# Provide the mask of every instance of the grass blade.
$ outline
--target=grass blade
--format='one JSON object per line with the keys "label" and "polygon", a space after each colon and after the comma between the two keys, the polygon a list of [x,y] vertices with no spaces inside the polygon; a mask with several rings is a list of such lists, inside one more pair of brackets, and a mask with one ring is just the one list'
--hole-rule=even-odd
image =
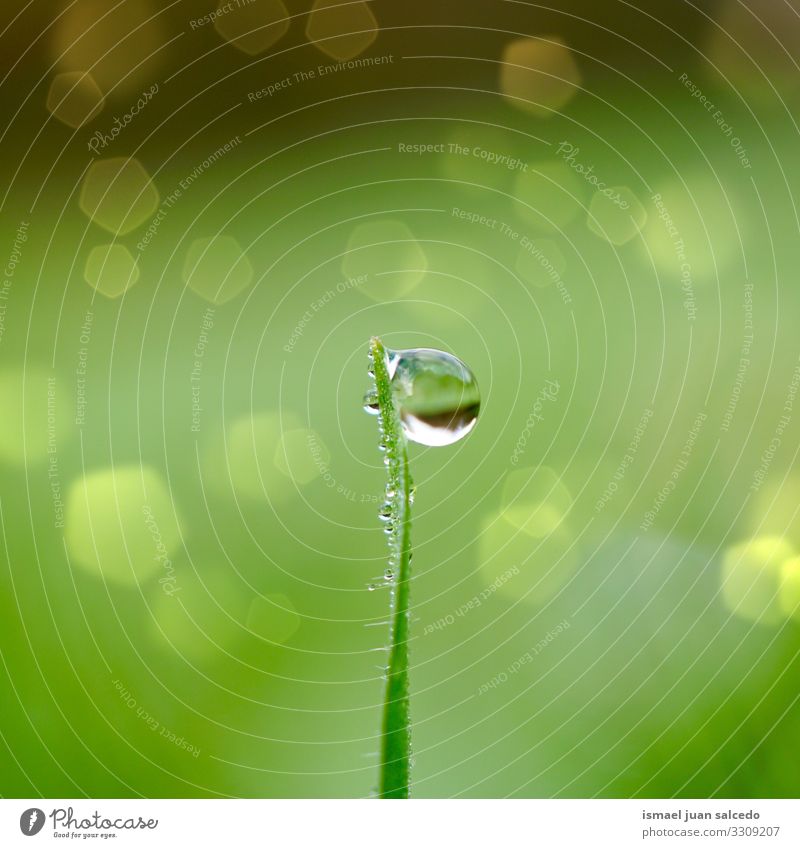
{"label": "grass blade", "polygon": [[410,526],[411,481],[409,472],[406,440],[392,392],[385,348],[377,337],[370,341],[370,353],[378,405],[378,417],[387,465],[387,501],[390,506],[390,567],[395,571],[390,620],[390,641],[381,740],[379,798],[408,798],[410,778],[410,734],[408,653],[411,555]]}

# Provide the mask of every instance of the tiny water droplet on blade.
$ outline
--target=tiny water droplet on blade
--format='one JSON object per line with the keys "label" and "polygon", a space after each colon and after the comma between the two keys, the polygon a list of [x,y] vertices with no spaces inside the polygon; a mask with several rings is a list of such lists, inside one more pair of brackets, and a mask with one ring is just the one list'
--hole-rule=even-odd
{"label": "tiny water droplet on blade", "polygon": [[379,411],[379,405],[377,391],[371,390],[366,392],[363,401],[365,411],[370,414],[377,415]]}

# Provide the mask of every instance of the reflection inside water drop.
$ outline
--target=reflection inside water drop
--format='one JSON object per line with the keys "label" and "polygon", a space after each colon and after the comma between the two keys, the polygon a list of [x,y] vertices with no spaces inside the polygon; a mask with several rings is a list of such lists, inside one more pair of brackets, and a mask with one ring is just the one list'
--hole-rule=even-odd
{"label": "reflection inside water drop", "polygon": [[377,415],[379,411],[379,405],[377,392],[373,389],[366,391],[363,402],[365,411],[370,414]]}
{"label": "reflection inside water drop", "polygon": [[406,435],[411,441],[430,446],[440,446],[452,444],[467,435],[475,425],[480,407],[480,397],[477,382],[471,370],[459,359],[451,354],[433,349],[419,348],[406,350],[387,350],[389,376]]}

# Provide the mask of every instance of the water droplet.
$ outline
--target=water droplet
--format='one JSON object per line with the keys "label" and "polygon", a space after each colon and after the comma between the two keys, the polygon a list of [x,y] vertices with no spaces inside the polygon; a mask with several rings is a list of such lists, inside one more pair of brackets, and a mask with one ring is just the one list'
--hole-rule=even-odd
{"label": "water droplet", "polygon": [[379,411],[379,405],[377,391],[371,390],[364,395],[364,408],[367,413],[377,415]]}
{"label": "water droplet", "polygon": [[386,581],[390,581],[393,580],[394,576],[394,572],[390,569],[386,569],[384,573],[384,577]]}
{"label": "water droplet", "polygon": [[368,591],[372,592],[376,590],[376,585],[372,584],[368,584],[367,587]]}
{"label": "water droplet", "polygon": [[406,435],[412,441],[429,446],[442,446],[454,443],[469,433],[476,423],[480,405],[479,389],[473,373],[460,359],[448,353],[432,349],[421,348],[395,351],[387,350],[389,375]]}
{"label": "water droplet", "polygon": [[380,508],[378,514],[381,520],[387,521],[391,518],[392,512],[392,507],[390,503],[386,502]]}
{"label": "water droplet", "polygon": [[390,534],[394,532],[394,524],[390,521],[388,519],[386,525],[385,523],[384,531],[386,534]]}

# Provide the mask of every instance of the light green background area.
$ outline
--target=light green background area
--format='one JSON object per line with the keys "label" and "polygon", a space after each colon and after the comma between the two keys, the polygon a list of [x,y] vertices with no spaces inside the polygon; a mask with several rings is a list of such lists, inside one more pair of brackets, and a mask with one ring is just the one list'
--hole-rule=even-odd
{"label": "light green background area", "polygon": [[[415,482],[411,668],[415,796],[797,796],[800,523],[798,285],[796,128],[778,101],[741,100],[694,56],[678,56],[745,142],[752,167],[744,168],[728,138],[677,77],[684,67],[596,78],[591,59],[575,51],[584,88],[549,117],[518,107],[499,91],[497,67],[476,85],[469,62],[350,72],[338,101],[321,84],[252,103],[246,94],[282,76],[282,64],[258,65],[226,46],[168,84],[169,70],[153,71],[78,130],[46,116],[48,77],[23,118],[32,139],[3,208],[2,266],[19,252],[0,303],[0,604],[1,794],[8,796],[366,796],[375,788],[388,592],[367,587],[382,580],[387,542],[377,515],[385,481],[375,421],[362,410],[368,338],[379,334],[390,348],[444,348],[468,362],[481,388],[481,419],[467,439],[447,448],[410,447]],[[108,126],[153,79],[164,88],[102,156],[86,152],[91,131]],[[81,177],[90,162],[137,161],[97,199],[97,170]],[[558,151],[566,139],[580,164],[631,205],[627,216]],[[331,60],[314,47],[284,60],[305,66]],[[376,56],[398,47],[388,23],[373,45]],[[498,59],[508,38],[493,32],[485,52]],[[194,43],[215,50],[219,37],[207,27]],[[175,120],[176,107],[218,82]],[[401,152],[400,145],[432,145],[428,153]],[[240,141],[198,171],[232,137]]]}

